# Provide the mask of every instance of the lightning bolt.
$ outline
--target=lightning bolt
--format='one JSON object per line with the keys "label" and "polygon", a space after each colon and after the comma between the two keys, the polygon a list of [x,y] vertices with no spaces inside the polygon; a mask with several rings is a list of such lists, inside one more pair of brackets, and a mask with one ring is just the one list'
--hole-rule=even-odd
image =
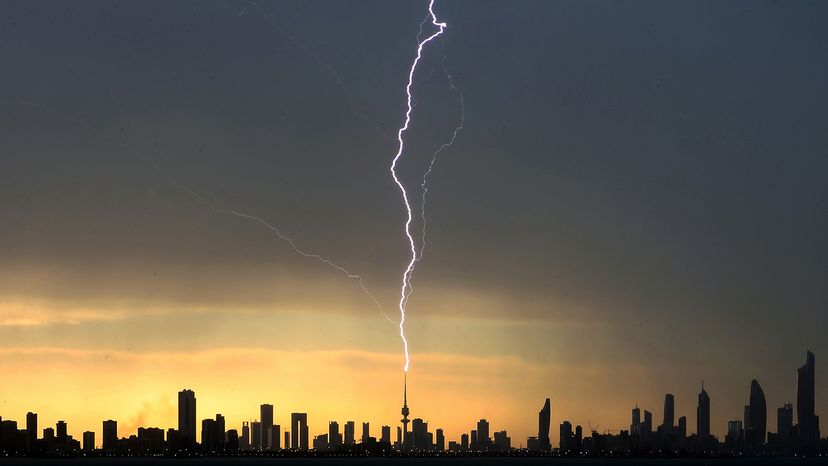
{"label": "lightning bolt", "polygon": [[399,333],[403,343],[405,358],[404,372],[408,373],[410,362],[408,343],[404,329],[407,302],[411,287],[410,281],[414,266],[418,258],[418,253],[414,239],[411,233],[411,226],[413,215],[407,192],[404,186],[397,176],[396,167],[404,151],[404,134],[408,130],[413,109],[411,89],[417,66],[422,57],[422,53],[425,46],[434,39],[442,34],[447,24],[438,20],[433,10],[434,0],[429,0],[428,13],[432,25],[438,29],[421,41],[419,36],[423,33],[418,34],[418,41],[416,55],[409,70],[407,83],[405,89],[407,108],[405,114],[404,123],[397,132],[398,149],[390,166],[390,171],[393,179],[401,192],[407,216],[404,228],[405,235],[409,243],[411,256],[403,272],[402,281],[398,306],[400,312]]}
{"label": "lightning bolt", "polygon": [[347,278],[355,280],[365,294],[375,305],[383,316],[390,322],[394,324],[398,323],[386,314],[381,304],[365,285],[361,276],[353,273],[344,267],[319,254],[308,252],[300,248],[293,239],[283,234],[278,227],[259,217],[230,209],[218,207],[212,202],[186,185],[182,184],[165,172],[159,164],[151,157],[117,137],[103,131],[83,120],[63,113],[46,104],[22,101],[17,101],[13,103],[34,108],[40,108],[49,112],[60,118],[85,128],[100,138],[107,140],[122,148],[148,163],[160,177],[172,186],[183,191],[190,197],[199,202],[209,210],[215,213],[234,216],[239,218],[256,222],[268,229],[278,238],[288,243],[295,253],[307,258],[314,259],[331,267],[344,274]]}

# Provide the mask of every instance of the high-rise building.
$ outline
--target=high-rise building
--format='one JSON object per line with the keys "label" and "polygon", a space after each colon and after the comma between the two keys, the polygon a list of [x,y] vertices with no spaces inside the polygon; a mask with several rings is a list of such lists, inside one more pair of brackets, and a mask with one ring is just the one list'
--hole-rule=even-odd
{"label": "high-rise building", "polygon": [[272,450],[281,450],[281,429],[280,425],[273,425],[272,430],[271,441],[270,445]]}
{"label": "high-rise building", "polygon": [[355,421],[346,421],[344,428],[344,445],[351,445],[355,444]]}
{"label": "high-rise building", "polygon": [[308,436],[307,413],[291,413],[291,429],[293,433],[293,437],[291,440],[291,449],[298,450],[307,451],[309,448]]}
{"label": "high-rise building", "polygon": [[707,392],[705,391],[703,381],[701,391],[698,396],[697,417],[697,435],[700,441],[707,439],[710,435],[710,398]]}
{"label": "high-rise building", "polygon": [[489,448],[491,441],[489,433],[489,422],[485,419],[480,419],[477,424],[477,438],[478,448],[481,450],[486,450]]}
{"label": "high-rise building", "polygon": [[380,442],[384,444],[390,445],[391,443],[391,431],[390,426],[384,425],[383,425],[381,429],[381,437]]}
{"label": "high-rise building", "polygon": [[637,405],[632,409],[631,417],[630,434],[640,434],[641,420],[641,413],[640,409]]}
{"label": "high-rise building", "polygon": [[232,452],[238,451],[240,448],[240,441],[237,429],[231,429],[226,431],[226,450]]}
{"label": "high-rise building", "polygon": [[261,446],[262,450],[271,450],[273,421],[273,404],[263,404],[260,406],[260,410]]}
{"label": "high-rise building", "polygon": [[785,436],[790,435],[793,430],[793,407],[791,403],[786,403],[781,407],[777,409],[777,432],[779,436]]}
{"label": "high-rise building", "polygon": [[665,394],[664,411],[664,416],[662,426],[666,432],[671,432],[675,424],[674,409],[674,398],[673,394]]}
{"label": "high-rise building", "polygon": [[284,436],[284,441],[285,449],[288,449],[291,443],[290,441],[291,439],[291,435],[289,431],[285,431]]}
{"label": "high-rise building", "polygon": [[428,427],[426,422],[420,418],[416,418],[412,420],[412,428],[411,435],[413,440],[412,445],[415,450],[423,451],[431,449],[431,445],[428,439]]}
{"label": "high-rise building", "polygon": [[653,424],[652,423],[652,413],[645,409],[644,414],[644,421],[641,428],[642,432],[647,434],[651,433],[653,429],[652,428]]}
{"label": "high-rise building", "polygon": [[436,450],[441,452],[445,450],[445,440],[444,433],[443,429],[436,429],[436,442],[435,446]]}
{"label": "high-rise building", "polygon": [[542,408],[539,412],[538,419],[539,424],[538,431],[538,440],[539,444],[538,446],[540,450],[547,451],[551,450],[550,429],[551,414],[550,399],[546,398],[545,402]]}
{"label": "high-rise building", "polygon": [[327,434],[322,434],[324,435],[319,435],[314,437],[312,442],[313,450],[317,452],[327,451],[330,448]]}
{"label": "high-rise building", "polygon": [[804,454],[812,454],[816,452],[819,440],[819,418],[815,414],[815,355],[811,352],[807,350],[806,357],[806,363],[797,370],[797,404],[796,408],[798,425],[797,430],[799,451]]}
{"label": "high-rise building", "polygon": [[257,421],[252,421],[250,425],[251,429],[252,440],[251,445],[253,450],[262,450],[262,440],[261,435],[262,431],[261,426],[261,422]]}
{"label": "high-rise building", "polygon": [[741,451],[744,443],[744,437],[743,424],[741,420],[728,420],[728,430],[725,439],[725,445],[731,450],[735,452]]}
{"label": "high-rise building", "polygon": [[362,425],[362,430],[361,443],[366,443],[369,441],[370,435],[370,427],[368,422],[363,422]]}
{"label": "high-rise building", "polygon": [[95,448],[95,433],[91,431],[84,431],[82,438],[82,449],[87,452],[93,451]]}
{"label": "high-rise building", "polygon": [[186,389],[178,392],[178,430],[180,441],[182,443],[181,447],[185,449],[193,449],[196,441],[196,397],[192,390]]}
{"label": "high-rise building", "polygon": [[26,416],[26,446],[27,452],[31,452],[35,449],[37,438],[37,413],[28,412]]}
{"label": "high-rise building", "polygon": [[66,422],[62,420],[58,420],[56,426],[56,438],[57,442],[62,444],[66,444],[68,439],[67,426]]}
{"label": "high-rise building", "polygon": [[216,421],[213,419],[205,419],[202,421],[201,434],[201,444],[203,449],[208,452],[213,452],[217,451],[217,446],[218,440],[216,437]]}
{"label": "high-rise building", "polygon": [[103,450],[110,451],[114,451],[117,447],[117,422],[114,420],[107,420],[103,421],[102,430],[102,446]]}
{"label": "high-rise building", "polygon": [[341,447],[342,443],[342,436],[340,432],[338,422],[334,421],[329,421],[328,441],[331,449],[335,450]]}
{"label": "high-rise building", "polygon": [[560,425],[560,430],[559,448],[562,454],[573,449],[572,443],[574,439],[572,424],[568,421],[563,421]]}
{"label": "high-rise building", "polygon": [[504,452],[508,452],[511,448],[511,440],[506,431],[500,431],[494,433],[494,440],[493,445],[495,451]]}
{"label": "high-rise building", "polygon": [[685,439],[687,435],[687,420],[686,416],[679,416],[678,421],[677,433],[676,435],[678,440],[681,441]]}
{"label": "high-rise building", "polygon": [[747,432],[746,440],[749,446],[756,447],[765,443],[767,428],[767,412],[766,399],[763,391],[759,383],[755,379],[751,381],[749,404],[749,419],[745,419]]}
{"label": "high-rise building", "polygon": [[242,428],[242,434],[240,440],[240,449],[245,451],[250,449],[250,441],[251,443],[250,434],[250,427],[248,422],[244,421]]}
{"label": "high-rise building", "polygon": [[[773,447],[774,453],[778,455],[790,455],[794,450],[796,443],[795,430],[793,426],[793,407],[791,403],[785,403],[783,406],[777,409],[777,424],[775,441]],[[767,443],[771,443],[770,436]]]}
{"label": "high-rise building", "polygon": [[465,433],[461,434],[461,448],[464,452],[465,451],[469,450],[469,434]]}
{"label": "high-rise building", "polygon": [[583,435],[582,428],[580,425],[576,425],[575,431],[574,446],[574,450],[577,451],[581,451],[583,443]]}
{"label": "high-rise building", "polygon": [[216,414],[216,420],[215,431],[217,439],[217,446],[219,450],[224,450],[225,443],[226,427],[226,422],[224,417],[220,414]]}

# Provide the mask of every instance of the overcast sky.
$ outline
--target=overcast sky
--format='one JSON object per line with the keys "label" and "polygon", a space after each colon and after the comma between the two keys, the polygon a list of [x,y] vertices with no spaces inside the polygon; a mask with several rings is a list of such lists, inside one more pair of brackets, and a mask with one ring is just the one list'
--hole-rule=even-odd
{"label": "overcast sky", "polygon": [[[741,417],[752,377],[764,385],[770,411],[795,398],[795,371],[811,348],[821,369],[828,354],[828,292],[828,130],[828,4],[817,2],[437,1],[435,10],[448,25],[443,38],[429,45],[414,80],[415,110],[399,172],[415,198],[432,154],[451,137],[461,110],[444,68],[463,95],[466,123],[454,145],[442,152],[429,179],[427,242],[409,306],[412,410],[455,438],[481,416],[512,432],[514,445],[533,433],[543,398],[552,397],[553,420],[626,429],[635,402],[661,419],[664,392],[676,393],[678,411],[695,427],[695,398],[702,378],[713,401],[713,431],[723,436],[727,418]],[[0,415],[21,419],[28,409],[42,412],[46,422],[66,418],[74,435],[119,415],[121,436],[140,422],[174,427],[175,390],[191,385],[209,409],[224,410],[232,427],[255,415],[258,403],[273,402],[279,418],[292,411],[309,411],[312,431],[346,416],[389,425],[398,419],[401,355],[399,337],[357,283],[331,267],[300,255],[260,223],[212,211],[203,203],[263,218],[309,253],[320,254],[358,275],[392,318],[407,252],[402,201],[388,171],[405,108],[404,88],[426,2],[314,2],[10,1],[0,3],[0,345],[3,369],[14,383],[0,389]],[[75,379],[50,406],[43,401],[58,378]],[[817,412],[828,415],[824,373],[818,369]],[[91,411],[83,402],[91,391],[111,402]],[[104,389],[90,381],[122,372],[125,379]],[[371,402],[349,400],[371,384]],[[216,369],[234,367],[235,383]],[[252,388],[265,366],[268,382]],[[181,367],[156,369],[159,359]]]}

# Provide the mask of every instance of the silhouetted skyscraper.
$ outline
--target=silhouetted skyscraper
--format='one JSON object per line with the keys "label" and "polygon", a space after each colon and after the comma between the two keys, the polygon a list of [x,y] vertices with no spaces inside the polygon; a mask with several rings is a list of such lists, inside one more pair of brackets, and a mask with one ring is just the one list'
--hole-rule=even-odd
{"label": "silhouetted skyscraper", "polygon": [[444,433],[443,429],[436,429],[436,436],[435,434],[436,442],[435,447],[437,451],[444,451],[445,449],[445,440]]}
{"label": "silhouetted skyscraper", "polygon": [[273,425],[272,429],[271,442],[271,450],[281,450],[281,429],[280,425]]}
{"label": "silhouetted skyscraper", "polygon": [[551,413],[550,398],[546,398],[545,402],[538,416],[539,423],[538,432],[538,446],[540,450],[547,451],[551,450],[550,429]]}
{"label": "silhouetted skyscraper", "polygon": [[391,445],[391,431],[390,426],[384,425],[382,427],[381,433],[382,432],[380,441],[385,444]]}
{"label": "silhouetted skyscraper", "polygon": [[56,426],[56,438],[57,442],[63,444],[67,443],[68,437],[67,429],[67,425],[65,421],[59,419]]}
{"label": "silhouetted skyscraper", "polygon": [[726,446],[733,451],[737,452],[742,450],[744,439],[743,424],[741,420],[730,420],[728,423],[728,430],[725,439]]}
{"label": "silhouetted skyscraper", "polygon": [[[795,432],[793,426],[793,407],[791,403],[785,403],[783,406],[777,409],[777,430],[776,441],[774,447],[774,453],[784,455],[788,455],[792,453],[796,444]],[[771,443],[769,438],[767,443]]]}
{"label": "silhouetted skyscraper", "polygon": [[342,446],[342,436],[339,429],[339,424],[335,421],[329,422],[328,442],[331,449],[336,449]]}
{"label": "silhouetted skyscraper", "polygon": [[262,450],[262,443],[261,432],[262,434],[261,423],[258,421],[253,421],[250,426],[252,439],[251,440],[251,445],[253,450]]}
{"label": "silhouetted skyscraper", "polygon": [[369,441],[370,435],[370,426],[368,422],[363,422],[362,425],[362,430],[361,443],[365,443]]}
{"label": "silhouetted skyscraper", "polygon": [[429,450],[431,446],[428,436],[428,427],[422,418],[416,418],[412,420],[412,430],[411,432],[413,449],[422,451]]}
{"label": "silhouetted skyscraper", "polygon": [[674,409],[674,398],[673,394],[665,394],[664,411],[664,416],[662,426],[666,432],[671,432],[675,424]]}
{"label": "silhouetted skyscraper", "polygon": [[226,450],[233,452],[238,451],[240,447],[240,444],[238,430],[234,429],[226,430],[226,440],[225,444],[226,446]]}
{"label": "silhouetted skyscraper", "polygon": [[485,451],[489,448],[491,441],[489,431],[489,422],[485,419],[480,419],[477,424],[477,438],[478,448]]}
{"label": "silhouetted skyscraper", "polygon": [[781,407],[777,409],[777,433],[781,436],[786,435],[790,435],[793,430],[793,407],[791,403],[786,403]]}
{"label": "silhouetted skyscraper", "polygon": [[631,416],[631,420],[630,433],[633,434],[641,434],[641,413],[640,408],[636,405],[632,410]]}
{"label": "silhouetted skyscraper", "polygon": [[797,370],[797,404],[796,408],[798,425],[797,430],[798,436],[799,450],[803,453],[808,454],[812,454],[816,452],[819,439],[819,418],[815,414],[815,355],[811,352],[807,350],[806,357],[806,363]]}
{"label": "silhouetted skyscraper", "polygon": [[644,421],[642,425],[642,433],[646,433],[648,434],[653,431],[652,426],[653,426],[652,421],[652,413],[645,409],[644,414]]}
{"label": "silhouetted skyscraper", "polygon": [[263,450],[271,450],[273,421],[273,404],[262,404],[260,407],[261,439],[261,446]]}
{"label": "silhouetted skyscraper", "polygon": [[225,447],[226,422],[224,417],[220,414],[216,414],[215,424],[214,429],[214,434],[216,438],[215,442],[215,446],[218,451],[223,451]]}
{"label": "silhouetted skyscraper", "polygon": [[217,451],[216,444],[217,444],[216,431],[216,421],[213,419],[205,419],[202,421],[201,434],[201,443],[204,450],[208,452],[213,452]]}
{"label": "silhouetted skyscraper", "polygon": [[251,438],[250,437],[250,427],[248,422],[243,422],[242,430],[242,434],[240,440],[240,450],[246,450],[250,449]]}
{"label": "silhouetted skyscraper", "polygon": [[298,450],[307,451],[309,446],[308,440],[308,436],[307,413],[291,413],[291,429],[293,433],[291,441],[291,449]]}
{"label": "silhouetted skyscraper", "polygon": [[95,433],[91,431],[85,431],[82,438],[83,442],[82,443],[82,449],[87,452],[94,450],[95,446]]}
{"label": "silhouetted skyscraper", "polygon": [[559,433],[560,436],[559,441],[559,448],[561,453],[565,453],[573,449],[574,435],[572,425],[569,421],[564,421],[560,424]]}
{"label": "silhouetted skyscraper", "polygon": [[696,409],[696,434],[699,439],[699,446],[704,452],[711,446],[706,443],[710,437],[710,397],[704,389],[704,382],[702,382],[702,390],[699,394],[699,405]]}
{"label": "silhouetted skyscraper", "polygon": [[494,432],[494,440],[493,445],[495,451],[505,452],[511,450],[511,440],[506,431]]}
{"label": "silhouetted skyscraper", "polygon": [[351,445],[355,444],[355,421],[346,421],[344,428],[344,445]]}
{"label": "silhouetted skyscraper", "polygon": [[578,425],[576,425],[575,432],[574,445],[574,449],[577,451],[581,451],[583,443],[583,441],[582,426]]}
{"label": "silhouetted skyscraper", "polygon": [[749,416],[749,420],[747,427],[750,438],[746,438],[748,444],[755,447],[765,443],[767,428],[767,412],[766,399],[763,391],[758,382],[754,379],[751,383],[750,393]]}
{"label": "silhouetted skyscraper", "polygon": [[26,446],[27,452],[31,452],[35,449],[37,438],[37,413],[28,412],[26,416]]}
{"label": "silhouetted skyscraper", "polygon": [[117,422],[114,420],[107,420],[103,421],[102,430],[102,447],[104,450],[111,451],[115,450],[117,447]]}
{"label": "silhouetted skyscraper", "polygon": [[196,439],[196,397],[192,390],[185,389],[179,392],[178,397],[178,432],[183,449],[191,449],[194,447]]}

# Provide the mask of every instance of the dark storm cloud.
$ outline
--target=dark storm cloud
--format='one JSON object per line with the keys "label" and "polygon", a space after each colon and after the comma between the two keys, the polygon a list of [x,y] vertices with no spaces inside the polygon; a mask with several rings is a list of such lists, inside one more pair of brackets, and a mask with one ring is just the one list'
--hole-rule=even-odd
{"label": "dark storm cloud", "polygon": [[[655,321],[666,325],[738,325],[769,339],[773,332],[794,332],[805,318],[824,322],[828,219],[827,111],[826,8],[823,4],[754,2],[438,2],[438,10],[449,24],[444,45],[450,69],[467,102],[466,128],[455,146],[444,153],[432,177],[429,243],[412,305],[439,301],[440,293],[486,291],[518,303],[501,314],[509,317],[560,318],[579,308],[590,318]],[[136,261],[161,268],[226,267],[231,279],[242,280],[269,261],[310,279],[329,272],[297,256],[256,226],[212,214],[156,174],[150,165],[105,138],[50,111],[17,102],[39,102],[88,123],[154,157],[170,175],[220,204],[267,218],[309,250],[320,252],[364,274],[390,300],[405,253],[400,198],[386,172],[395,146],[351,113],[346,95],[331,74],[276,29],[282,27],[335,70],[358,110],[390,134],[401,121],[403,81],[423,8],[418,2],[259,3],[272,22],[244,3],[146,2],[7,2],[0,6],[5,24],[0,30],[3,171],[0,175],[0,249],[6,267],[52,264],[103,271]],[[436,48],[423,63],[409,157],[403,165],[406,182],[415,187],[429,154],[450,134],[457,106],[444,81]]]}

